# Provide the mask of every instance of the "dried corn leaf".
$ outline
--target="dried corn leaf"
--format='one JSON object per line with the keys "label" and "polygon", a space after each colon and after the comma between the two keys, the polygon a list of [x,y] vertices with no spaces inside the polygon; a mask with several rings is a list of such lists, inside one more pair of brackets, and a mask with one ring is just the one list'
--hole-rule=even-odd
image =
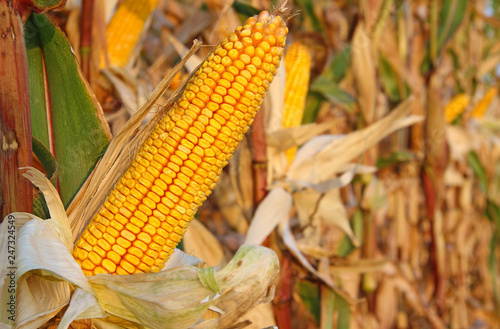
{"label": "dried corn leaf", "polygon": [[366,32],[363,24],[358,24],[354,33],[351,50],[352,62],[352,66],[357,92],[357,101],[366,123],[371,124],[375,119],[375,106],[377,89],[376,72],[372,52],[371,40]]}
{"label": "dried corn leaf", "polygon": [[331,138],[331,143],[324,143],[322,148],[319,147],[312,151],[308,152],[301,156],[300,150],[290,168],[287,177],[296,180],[306,180],[312,183],[318,183],[329,179],[344,166],[361,155],[368,149],[372,147],[384,137],[397,130],[411,125],[424,119],[418,116],[407,116],[410,110],[413,97],[411,97],[404,101],[395,109],[384,118],[371,125],[364,129],[353,132],[343,137]]}
{"label": "dried corn leaf", "polygon": [[259,305],[254,308],[244,316],[239,319],[243,321],[249,320],[252,323],[248,326],[244,328],[248,329],[259,329],[271,327],[276,326],[276,323],[273,311],[272,304],[270,303],[264,303]]}
{"label": "dried corn leaf", "polygon": [[[167,34],[167,38],[168,40],[172,45],[179,56],[184,57],[189,53],[189,49],[182,44],[179,40],[172,35],[171,34]],[[203,61],[203,59],[199,57],[194,54],[190,55],[192,56],[189,56],[185,64],[184,63],[185,67],[189,73],[193,72]]]}
{"label": "dried corn leaf", "polygon": [[300,146],[313,137],[321,134],[328,130],[336,125],[336,121],[328,121],[330,122],[320,123],[321,124],[314,123],[302,125],[295,127],[279,130],[267,136],[268,147],[274,147],[281,152],[293,147]]}
{"label": "dried corn leaf", "polygon": [[283,188],[280,187],[272,189],[269,193],[259,205],[257,208],[246,236],[245,243],[248,244],[261,244],[266,238],[277,226],[280,221],[289,218],[289,212],[292,206],[292,196]]}
{"label": "dried corn leaf", "polygon": [[211,232],[198,220],[193,220],[183,237],[183,242],[184,250],[190,255],[196,256],[204,261],[209,266],[215,266],[220,265],[223,258],[224,253],[219,242]]}
{"label": "dried corn leaf", "polygon": [[333,189],[328,192],[324,194],[320,201],[316,212],[314,216],[321,218],[323,222],[327,225],[333,225],[338,227],[347,234],[347,235],[351,240],[354,246],[359,247],[360,244],[359,241],[352,231],[345,207],[340,197],[340,191],[337,189]]}
{"label": "dried corn leaf", "polygon": [[336,292],[336,293],[344,298],[351,304],[353,303],[352,299],[333,282],[330,277],[318,272],[301,252],[297,245],[295,238],[292,233],[289,224],[289,219],[282,219],[279,224],[280,231],[283,241],[286,246],[290,251],[299,261],[306,269],[322,281]]}

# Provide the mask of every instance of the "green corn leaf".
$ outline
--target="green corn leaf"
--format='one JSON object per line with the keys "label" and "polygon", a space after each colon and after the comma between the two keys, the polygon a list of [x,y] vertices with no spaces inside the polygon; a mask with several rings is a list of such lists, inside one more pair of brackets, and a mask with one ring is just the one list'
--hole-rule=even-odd
{"label": "green corn leaf", "polygon": [[25,23],[25,41],[27,49],[30,84],[30,94],[32,110],[32,129],[33,135],[56,158],[58,170],[57,174],[59,190],[63,204],[67,207],[107,147],[110,138],[106,131],[106,123],[102,121],[98,115],[101,110],[90,89],[80,72],[78,64],[67,39],[60,29],[53,24],[44,14],[38,15],[32,14]]}

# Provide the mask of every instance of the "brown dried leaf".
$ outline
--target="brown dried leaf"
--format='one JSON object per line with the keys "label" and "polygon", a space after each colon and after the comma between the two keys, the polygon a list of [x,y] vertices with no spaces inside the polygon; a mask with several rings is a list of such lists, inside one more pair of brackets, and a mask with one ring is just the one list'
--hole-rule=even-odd
{"label": "brown dried leaf", "polygon": [[193,220],[189,226],[183,237],[183,241],[184,249],[186,253],[201,259],[209,266],[214,266],[221,265],[224,254],[223,250],[219,242],[213,234],[198,220]]}
{"label": "brown dried leaf", "polygon": [[363,24],[359,23],[355,30],[352,42],[352,67],[357,93],[357,101],[366,123],[370,124],[376,119],[374,115],[377,89],[376,70],[373,58],[372,51],[371,41],[365,29]]}
{"label": "brown dried leaf", "polygon": [[343,167],[364,153],[368,149],[372,147],[376,144],[384,137],[396,130],[413,124],[422,120],[422,117],[412,116],[407,117],[413,98],[411,96],[384,118],[371,125],[364,129],[353,132],[341,138],[337,139],[309,154],[298,152],[295,160],[292,164],[288,172],[288,178],[298,180],[307,180],[312,183],[316,183],[330,179]]}

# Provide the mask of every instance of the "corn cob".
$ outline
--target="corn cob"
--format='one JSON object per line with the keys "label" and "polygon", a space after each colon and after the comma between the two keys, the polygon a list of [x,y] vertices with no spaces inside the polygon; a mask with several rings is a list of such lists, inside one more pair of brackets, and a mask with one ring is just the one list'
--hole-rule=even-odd
{"label": "corn cob", "polygon": [[[311,56],[307,47],[299,42],[294,42],[287,50],[285,54],[285,68],[286,72],[285,91],[285,105],[283,123],[284,128],[295,127],[301,125],[304,112],[306,97],[308,90],[310,72]],[[286,154],[289,165],[295,156],[297,147],[287,149]]]}
{"label": "corn cob", "polygon": [[445,119],[447,123],[450,123],[454,121],[459,115],[463,113],[465,109],[468,105],[470,101],[470,99],[468,95],[464,94],[460,94],[456,96],[446,105],[445,110]]}
{"label": "corn cob", "polygon": [[480,118],[484,116],[492,101],[497,94],[499,90],[495,87],[493,87],[488,90],[484,96],[477,104],[474,108],[471,115],[476,118]]}
{"label": "corn cob", "polygon": [[[110,65],[119,66],[124,66],[128,61],[149,17],[156,7],[158,0],[124,0],[119,6],[116,12],[112,18],[106,29],[107,52]],[[101,67],[105,66],[104,56],[101,61]]]}
{"label": "corn cob", "polygon": [[123,176],[77,242],[73,254],[87,276],[100,273],[127,274],[159,271],[178,243],[198,208],[211,192],[215,185],[223,168],[252,122],[264,95],[277,72],[288,30],[282,18],[262,11],[258,16],[250,18],[215,49],[198,69],[188,83],[181,97],[162,118],[136,156],[131,166]]}

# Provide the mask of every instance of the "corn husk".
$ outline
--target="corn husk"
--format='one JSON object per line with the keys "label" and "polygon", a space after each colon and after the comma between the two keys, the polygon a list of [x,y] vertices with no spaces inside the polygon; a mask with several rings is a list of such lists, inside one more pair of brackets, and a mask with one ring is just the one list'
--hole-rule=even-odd
{"label": "corn husk", "polygon": [[[85,276],[71,254],[72,238],[69,222],[57,193],[50,182],[36,169],[29,167],[23,175],[43,192],[52,218],[45,221],[27,213],[15,213],[10,216],[15,217],[17,249],[16,265],[17,300],[15,325],[3,316],[0,321],[7,328],[38,328],[56,314],[63,315],[58,328],[67,328],[73,320],[89,318],[99,319],[94,325],[99,328],[218,328],[230,325],[254,306],[272,300],[275,280],[278,270],[278,261],[274,252],[266,248],[257,246],[242,246],[231,261],[221,270],[211,267],[200,269],[201,260],[177,250],[161,272],[155,273],[143,273],[125,276],[103,274],[90,277]],[[0,291],[5,294],[10,283],[7,268],[3,267],[1,271]],[[222,313],[217,319],[202,320],[202,316],[211,307],[215,307]],[[7,263],[7,244],[3,238],[1,255],[2,265]],[[8,217],[0,226],[1,235],[6,237],[9,223]],[[8,300],[9,296],[3,295],[4,300]]]}

